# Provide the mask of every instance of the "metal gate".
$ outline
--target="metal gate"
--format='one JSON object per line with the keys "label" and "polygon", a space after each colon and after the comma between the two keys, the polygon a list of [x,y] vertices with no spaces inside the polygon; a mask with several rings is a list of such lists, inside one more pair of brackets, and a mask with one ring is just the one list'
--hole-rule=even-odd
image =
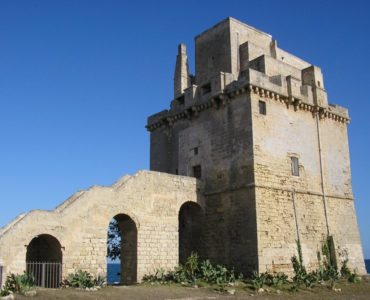
{"label": "metal gate", "polygon": [[3,281],[3,267],[4,266],[0,265],[0,289],[2,287]]}
{"label": "metal gate", "polygon": [[34,277],[37,286],[48,288],[59,288],[62,280],[62,263],[48,262],[26,262],[27,266],[26,270],[27,274]]}

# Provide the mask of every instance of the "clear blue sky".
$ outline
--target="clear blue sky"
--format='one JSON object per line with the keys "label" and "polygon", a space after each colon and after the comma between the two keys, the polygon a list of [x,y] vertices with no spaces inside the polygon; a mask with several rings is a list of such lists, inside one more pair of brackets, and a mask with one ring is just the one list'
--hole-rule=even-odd
{"label": "clear blue sky", "polygon": [[370,1],[156,1],[66,1],[4,1],[0,2],[0,227],[22,212],[32,209],[51,209],[75,192],[95,184],[110,185],[122,175],[149,168],[149,136],[144,127],[148,115],[168,107],[172,94],[172,83],[177,44],[183,42],[187,43],[193,71],[194,36],[228,16],[232,16],[273,35],[278,41],[280,47],[322,68],[330,101],[348,107],[352,118],[349,128],[354,193],[365,256],[370,259],[370,98],[368,89],[370,84]]}

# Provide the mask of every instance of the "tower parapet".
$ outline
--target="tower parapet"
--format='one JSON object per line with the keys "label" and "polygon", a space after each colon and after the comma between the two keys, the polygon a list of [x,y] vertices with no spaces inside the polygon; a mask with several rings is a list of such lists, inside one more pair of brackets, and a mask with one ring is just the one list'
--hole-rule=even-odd
{"label": "tower parapet", "polygon": [[279,48],[276,41],[270,35],[232,18],[228,18],[196,37],[196,71],[195,76],[190,75],[186,47],[183,43],[178,46],[174,80],[174,99],[169,110],[165,113],[151,116],[148,120],[147,128],[151,131],[165,124],[174,122],[184,117],[188,117],[192,114],[211,106],[222,98],[229,97],[236,93],[244,92],[251,87],[292,104],[297,108],[321,110],[321,117],[330,117],[343,122],[349,122],[348,110],[335,105],[329,104],[327,94],[324,88],[324,79],[320,68],[309,63]]}

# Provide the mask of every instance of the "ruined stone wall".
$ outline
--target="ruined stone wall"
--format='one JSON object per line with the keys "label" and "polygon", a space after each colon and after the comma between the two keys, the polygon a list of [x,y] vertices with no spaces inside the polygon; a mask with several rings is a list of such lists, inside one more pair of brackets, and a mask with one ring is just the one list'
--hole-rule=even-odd
{"label": "ruined stone wall", "polygon": [[[254,158],[255,172],[258,242],[259,268],[260,272],[269,271],[291,271],[290,258],[297,253],[296,240],[300,238],[305,263],[309,269],[316,268],[318,264],[317,255],[328,233],[333,236],[338,258],[341,250],[347,249],[349,256],[351,268],[356,268],[358,272],[363,273],[364,267],[363,258],[356,217],[353,205],[346,124],[325,117],[319,121],[322,149],[323,178],[327,217],[326,219],[321,176],[318,135],[315,114],[286,103],[251,92],[252,103]],[[299,176],[292,176],[291,161],[292,156],[299,158]],[[258,100],[266,101],[266,115],[260,115],[258,108]]]}
{"label": "ruined stone wall", "polygon": [[106,270],[107,231],[110,220],[118,214],[124,214],[128,216],[135,222],[137,229],[137,278],[139,282],[144,275],[150,273],[159,268],[170,269],[175,267],[178,263],[178,214],[182,204],[191,201],[203,206],[203,200],[197,192],[197,184],[196,179],[155,172],[141,171],[135,175],[123,178],[111,187],[94,187],[69,199],[55,210],[51,212],[41,211],[33,211],[0,232],[0,259],[6,268],[6,272],[21,273],[25,269],[27,246],[34,237],[41,234],[49,234],[57,238],[62,246],[63,254],[63,276],[80,269],[88,271],[95,275],[100,274],[105,276]]}

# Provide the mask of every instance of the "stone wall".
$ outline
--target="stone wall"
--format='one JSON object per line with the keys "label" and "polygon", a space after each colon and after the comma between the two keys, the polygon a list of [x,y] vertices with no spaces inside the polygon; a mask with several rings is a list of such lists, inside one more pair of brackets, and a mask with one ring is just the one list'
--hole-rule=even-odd
{"label": "stone wall", "polygon": [[[319,133],[316,122],[316,113],[297,108],[287,102],[276,100],[251,92],[253,124],[253,139],[256,193],[259,266],[260,271],[291,271],[290,258],[297,253],[296,240],[300,238],[305,263],[310,270],[318,266],[317,253],[328,235],[333,236],[337,254],[338,262],[344,259],[343,252],[348,252],[349,266],[361,273],[365,273],[360,239],[353,202],[346,123],[325,118],[318,119]],[[299,176],[292,176],[291,161],[292,156],[299,158]],[[266,102],[266,115],[259,114],[257,103],[261,100]],[[321,163],[319,148],[319,134],[321,148]],[[322,178],[320,165],[322,165]]]}
{"label": "stone wall", "polygon": [[176,169],[179,175],[194,176],[194,166],[201,166],[201,187],[205,197],[203,232],[204,241],[201,253],[205,257],[217,263],[221,263],[234,268],[238,271],[249,272],[257,268],[257,262],[256,221],[254,199],[254,190],[249,186],[253,181],[252,139],[251,124],[251,109],[245,94],[237,97],[230,101],[216,103],[209,109],[199,114],[193,114],[188,118],[179,120],[172,126],[164,126],[152,132],[151,157],[151,168],[174,173]]}
{"label": "stone wall", "polygon": [[0,260],[6,268],[6,272],[22,273],[25,269],[27,246],[34,237],[43,234],[48,234],[56,238],[61,243],[63,254],[63,276],[80,269],[88,271],[95,275],[106,275],[107,233],[109,223],[114,216],[121,214],[130,217],[135,223],[137,230],[137,277],[131,281],[140,281],[144,274],[148,274],[159,268],[170,269],[175,267],[179,260],[179,244],[178,237],[179,221],[178,216],[181,206],[188,201],[197,203],[200,207],[204,207],[204,200],[197,191],[197,181],[193,178],[178,176],[155,172],[141,171],[133,176],[124,177],[111,187],[93,187],[72,197],[53,211],[33,211],[0,232]]}
{"label": "stone wall", "polygon": [[182,130],[179,134],[179,174],[192,176],[192,168],[197,165],[201,165],[202,175],[202,190],[205,196],[205,211],[204,236],[206,248],[204,252],[206,257],[217,263],[221,263],[234,268],[238,271],[249,272],[257,265],[256,243],[255,218],[254,191],[249,188],[249,184],[253,182],[252,137],[250,117],[251,110],[245,95],[240,95],[231,101],[223,104],[215,105],[197,116],[192,117],[187,128]]}

